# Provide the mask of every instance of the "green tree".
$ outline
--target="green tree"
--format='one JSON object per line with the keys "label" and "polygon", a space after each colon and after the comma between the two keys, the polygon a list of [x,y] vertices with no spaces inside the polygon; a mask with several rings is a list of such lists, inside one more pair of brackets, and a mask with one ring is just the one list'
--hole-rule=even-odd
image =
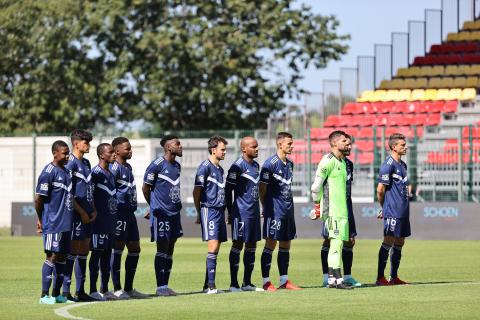
{"label": "green tree", "polygon": [[266,127],[265,120],[271,113],[284,107],[283,97],[300,93],[299,83],[304,69],[312,64],[318,68],[325,67],[329,61],[339,59],[347,50],[345,43],[348,37],[337,34],[338,21],[332,16],[314,15],[307,6],[292,8],[292,1],[282,0],[249,1],[243,0],[207,0],[203,1],[175,0],[151,1],[104,0],[94,1],[4,1],[0,1],[0,132],[27,131],[45,132],[70,130],[74,127],[92,128],[97,124],[108,124],[142,119],[162,129],[200,129],[207,128],[224,129]]}

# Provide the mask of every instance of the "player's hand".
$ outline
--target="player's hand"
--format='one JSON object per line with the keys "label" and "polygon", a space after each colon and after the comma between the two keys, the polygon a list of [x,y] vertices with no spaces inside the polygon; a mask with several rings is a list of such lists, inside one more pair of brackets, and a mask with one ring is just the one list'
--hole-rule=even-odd
{"label": "player's hand", "polygon": [[89,221],[90,223],[94,221],[95,221],[95,220],[97,216],[97,211],[95,210],[91,213],[90,217],[90,221]]}
{"label": "player's hand", "polygon": [[89,214],[83,213],[81,215],[80,213],[80,218],[83,224],[88,224],[90,221],[90,217],[87,215]]}
{"label": "player's hand", "polygon": [[263,218],[264,218],[265,215],[263,209],[260,214],[260,217]]}
{"label": "player's hand", "polygon": [[230,214],[228,214],[227,217],[227,224],[230,224],[228,225],[232,224],[232,218]]}
{"label": "player's hand", "polygon": [[144,218],[148,220],[150,219],[150,211],[151,210],[147,209],[144,215]]}
{"label": "player's hand", "polygon": [[42,233],[43,229],[42,231],[42,224],[40,220],[37,220],[36,225],[36,230],[37,228],[36,232],[38,233]]}
{"label": "player's hand", "polygon": [[383,211],[384,210],[380,209],[377,215],[377,219],[383,219]]}
{"label": "player's hand", "polygon": [[197,214],[196,221],[195,219],[195,224],[200,224],[200,215]]}
{"label": "player's hand", "polygon": [[312,220],[316,220],[320,218],[321,218],[322,214],[321,216],[320,204],[316,203],[315,203],[313,208],[310,213],[310,217]]}

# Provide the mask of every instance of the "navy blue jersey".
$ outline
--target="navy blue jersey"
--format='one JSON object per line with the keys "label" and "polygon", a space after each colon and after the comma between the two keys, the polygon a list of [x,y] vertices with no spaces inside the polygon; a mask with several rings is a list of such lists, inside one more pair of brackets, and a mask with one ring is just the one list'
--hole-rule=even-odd
{"label": "navy blue jersey", "polygon": [[150,216],[152,223],[153,221],[153,216],[161,213],[169,216],[178,215],[182,207],[180,195],[180,180],[181,166],[176,160],[173,164],[161,157],[152,162],[147,168],[143,180],[145,184],[152,186],[152,190],[150,200],[150,206],[152,214]]}
{"label": "navy blue jersey", "polygon": [[90,215],[93,211],[93,186],[91,182],[91,166],[89,160],[85,158],[79,159],[72,154],[69,155],[69,160],[65,167],[72,172],[72,192],[75,199],[80,206]]}
{"label": "navy blue jersey", "polygon": [[354,216],[353,215],[352,194],[353,173],[354,167],[353,163],[350,159],[346,158],[345,157],[347,176],[346,186],[347,206],[348,214],[349,218]]}
{"label": "navy blue jersey", "polygon": [[113,233],[116,220],[117,209],[116,190],[115,178],[111,172],[104,169],[97,165],[92,169],[91,178],[94,189],[93,196],[95,205],[97,212],[97,217],[92,223],[92,233],[99,234]]}
{"label": "navy blue jersey", "polygon": [[407,165],[402,161],[398,162],[389,155],[385,160],[380,169],[378,182],[382,184],[386,185],[386,189],[383,207],[383,214],[385,218],[409,218],[409,208],[408,187],[409,183],[407,175]]}
{"label": "navy blue jersey", "polygon": [[72,177],[71,171],[65,168],[56,166],[50,162],[42,171],[38,179],[36,189],[36,193],[44,197],[42,216],[42,229],[44,234],[57,233],[71,231],[72,226],[73,212]]}
{"label": "navy blue jersey", "polygon": [[116,184],[117,194],[117,207],[119,212],[127,212],[134,213],[137,209],[137,195],[133,172],[130,164],[126,163],[123,165],[118,162],[114,162],[113,164],[110,164],[109,168],[110,172],[114,175]]}
{"label": "navy blue jersey", "polygon": [[217,166],[210,162],[210,160],[206,160],[198,167],[195,179],[195,185],[203,188],[201,195],[201,206],[209,208],[223,208],[225,205],[225,183],[223,175],[224,173],[222,166]]}
{"label": "navy blue jersey", "polygon": [[275,216],[282,217],[289,215],[293,215],[294,211],[293,198],[291,187],[293,176],[293,162],[288,159],[284,164],[281,159],[275,154],[267,159],[262,166],[260,177],[260,182],[268,185],[267,188],[267,192],[265,202],[264,215],[267,217],[271,217]]}
{"label": "navy blue jersey", "polygon": [[244,218],[253,218],[259,216],[260,211],[259,204],[259,196],[258,183],[260,179],[259,170],[259,165],[255,160],[251,163],[242,158],[240,158],[231,166],[227,174],[227,180],[226,191],[230,196],[233,189],[234,194],[234,198],[231,215],[238,216],[240,215]]}

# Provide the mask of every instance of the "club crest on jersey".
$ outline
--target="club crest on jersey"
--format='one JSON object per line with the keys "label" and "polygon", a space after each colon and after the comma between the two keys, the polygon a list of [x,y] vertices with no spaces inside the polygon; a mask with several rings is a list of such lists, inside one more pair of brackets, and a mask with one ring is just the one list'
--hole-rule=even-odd
{"label": "club crest on jersey", "polygon": [[93,202],[93,192],[94,186],[91,184],[90,183],[87,187],[86,192],[87,201],[89,202]]}
{"label": "club crest on jersey", "polygon": [[73,198],[71,193],[68,193],[65,197],[65,205],[67,209],[67,210],[72,211],[73,211]]}
{"label": "club crest on jersey", "polygon": [[203,184],[205,180],[203,175],[202,175],[198,176],[198,178],[199,182]]}
{"label": "club crest on jersey", "polygon": [[49,186],[48,183],[42,183],[40,186],[40,190],[43,191],[47,191],[49,190]]}
{"label": "club crest on jersey", "polygon": [[291,192],[290,185],[284,185],[282,188],[281,193],[283,198],[286,199],[290,199],[291,197]]}
{"label": "club crest on jersey", "polygon": [[219,188],[218,191],[218,198],[219,202],[224,203],[225,199],[225,190],[221,188]]}
{"label": "club crest on jersey", "polygon": [[154,180],[155,176],[155,174],[153,173],[149,173],[147,176],[147,180],[152,181]]}
{"label": "club crest on jersey", "polygon": [[179,203],[180,201],[180,189],[179,185],[174,185],[176,186],[172,186],[171,190],[170,188],[169,196],[172,202],[175,203]]}
{"label": "club crest on jersey", "polygon": [[381,179],[384,180],[389,180],[389,175],[387,174],[385,174],[381,176]]}
{"label": "club crest on jersey", "polygon": [[229,178],[235,180],[237,177],[237,173],[236,172],[232,172],[229,174]]}
{"label": "club crest on jersey", "polygon": [[129,194],[129,199],[130,205],[134,206],[137,205],[137,193],[135,188],[132,188]]}
{"label": "club crest on jersey", "polygon": [[108,206],[110,213],[110,214],[115,215],[117,212],[117,201],[115,197],[111,197],[108,201]]}
{"label": "club crest on jersey", "polygon": [[256,185],[252,187],[252,191],[251,194],[252,196],[255,200],[256,202],[259,198],[259,190],[257,185]]}
{"label": "club crest on jersey", "polygon": [[269,178],[269,173],[267,172],[266,171],[263,175],[263,179],[268,180]]}

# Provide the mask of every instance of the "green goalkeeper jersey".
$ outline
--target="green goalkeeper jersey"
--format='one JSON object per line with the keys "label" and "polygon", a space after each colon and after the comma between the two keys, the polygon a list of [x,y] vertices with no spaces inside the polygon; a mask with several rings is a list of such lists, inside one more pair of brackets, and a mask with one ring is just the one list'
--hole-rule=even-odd
{"label": "green goalkeeper jersey", "polygon": [[318,185],[317,190],[312,190],[314,201],[320,201],[322,215],[333,217],[346,218],[348,219],[347,200],[347,173],[345,160],[336,158],[334,154],[331,153],[324,156],[323,157],[318,166],[315,179]]}

